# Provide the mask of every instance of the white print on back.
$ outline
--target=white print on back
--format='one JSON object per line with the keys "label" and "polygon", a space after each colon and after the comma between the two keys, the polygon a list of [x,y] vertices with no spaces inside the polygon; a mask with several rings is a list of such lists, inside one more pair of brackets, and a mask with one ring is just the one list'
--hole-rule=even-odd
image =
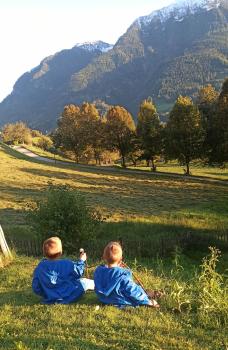
{"label": "white print on back", "polygon": [[54,271],[49,271],[49,273],[47,274],[49,278],[51,283],[55,285],[56,283],[57,285],[57,281],[59,273],[58,273],[53,270]]}

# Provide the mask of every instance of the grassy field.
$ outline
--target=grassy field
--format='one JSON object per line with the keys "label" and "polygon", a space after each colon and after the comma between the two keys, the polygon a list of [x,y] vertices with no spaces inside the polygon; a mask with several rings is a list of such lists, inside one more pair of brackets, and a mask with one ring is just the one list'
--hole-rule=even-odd
{"label": "grassy field", "polygon": [[[190,172],[192,176],[200,177],[204,177],[213,179],[228,180],[228,168],[223,168],[208,166],[203,166],[201,162],[197,163],[195,161],[190,167]],[[158,163],[156,164],[157,168],[157,172],[161,172],[173,174],[177,174],[184,175],[184,171],[185,167],[181,166],[177,163],[173,162],[168,162],[170,163]],[[129,168],[133,170],[137,169],[138,170],[151,171],[151,168],[140,166],[136,168],[135,167],[131,167]]]}
{"label": "grassy field", "polygon": [[[226,163],[225,168],[212,166],[203,166],[202,161],[194,161],[190,166],[190,171],[192,176],[197,176],[215,179],[220,180],[228,180],[228,168]],[[184,171],[185,167],[180,165],[175,161],[171,161],[167,163],[161,162],[156,162],[157,172],[162,172],[171,174],[175,174],[184,175]],[[52,159],[74,163],[73,161],[60,155],[55,155],[52,153],[41,149],[41,148],[29,145],[30,146],[26,145],[25,147],[40,156]],[[128,166],[128,169],[135,170],[151,171],[151,167],[141,166],[133,167],[135,166]],[[120,165],[115,167],[120,168]]]}
{"label": "grassy field", "polygon": [[[138,272],[147,288],[165,288],[169,292],[167,297],[162,303],[161,311],[140,308],[121,311],[111,307],[101,307],[97,310],[97,300],[93,293],[87,295],[77,304],[66,306],[57,305],[49,307],[39,304],[39,299],[31,293],[31,280],[32,272],[38,260],[34,258],[17,257],[13,263],[0,271],[0,349],[18,350],[97,349],[168,350],[172,349],[191,350],[227,350],[228,343],[227,334],[227,321],[218,321],[219,316],[211,319],[202,318],[196,310],[199,292],[195,281],[204,252],[189,252],[181,257],[179,262],[173,257],[162,260],[154,256],[146,259],[138,258],[128,261],[133,269]],[[0,150],[0,222],[8,239],[12,237],[29,237],[37,234],[28,227],[24,210],[28,202],[43,198],[49,181],[58,184],[67,184],[85,194],[90,205],[99,208],[107,218],[101,233],[103,239],[115,239],[119,238],[153,242],[157,236],[179,234],[189,231],[202,234],[226,232],[228,227],[228,185],[224,182],[200,181],[193,179],[162,177],[146,174],[138,174],[103,170],[98,168],[92,168],[47,164],[31,161],[14,151],[2,146]],[[175,310],[181,302],[185,302],[189,299],[194,308],[177,314]],[[228,260],[227,253],[223,252],[221,261],[218,267],[221,273],[226,274]],[[223,291],[224,313],[227,309],[227,281],[224,276]]]}
{"label": "grassy field", "polygon": [[[0,349],[17,350],[81,350],[124,349],[141,350],[170,350],[174,349],[185,350],[226,350],[228,345],[227,330],[227,303],[223,313],[223,322],[218,324],[218,316],[208,320],[207,314],[189,309],[199,298],[196,291],[190,296],[188,288],[196,272],[194,268],[196,261],[189,258],[182,258],[183,268],[181,275],[173,260],[166,261],[166,266],[161,266],[158,261],[150,262],[150,267],[132,266],[138,273],[147,287],[162,287],[166,289],[167,296],[161,303],[161,311],[143,308],[119,310],[113,307],[105,307],[99,304],[93,291],[87,294],[76,304],[47,306],[39,304],[39,298],[32,294],[31,289],[32,272],[38,261],[32,258],[21,258],[16,259],[13,263],[0,272]],[[176,311],[178,306],[186,301],[187,309],[180,313]],[[187,304],[191,297],[191,305]],[[228,297],[226,292],[226,302]]]}

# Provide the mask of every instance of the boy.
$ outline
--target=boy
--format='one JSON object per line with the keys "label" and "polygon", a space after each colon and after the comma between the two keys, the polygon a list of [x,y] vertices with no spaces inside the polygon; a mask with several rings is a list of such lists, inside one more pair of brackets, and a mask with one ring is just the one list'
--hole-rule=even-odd
{"label": "boy", "polygon": [[148,296],[141,286],[135,283],[132,278],[132,274],[130,270],[125,268],[121,268],[122,254],[122,250],[121,245],[117,242],[111,242],[104,248],[103,258],[107,263],[107,265],[100,266],[95,270],[94,277],[95,287],[95,291],[100,301],[105,304],[110,304],[118,307],[133,306],[133,307],[140,306],[148,306],[152,307],[159,308],[158,304],[154,299],[150,300]]}
{"label": "boy", "polygon": [[63,304],[67,304],[78,300],[88,289],[93,290],[94,288],[94,281],[86,278],[81,278],[85,269],[86,253],[82,252],[77,263],[67,259],[59,259],[62,254],[62,245],[61,240],[57,237],[52,237],[43,242],[43,253],[45,258],[40,262],[34,271],[32,286],[34,292],[42,297],[42,302],[48,304],[58,303]]}

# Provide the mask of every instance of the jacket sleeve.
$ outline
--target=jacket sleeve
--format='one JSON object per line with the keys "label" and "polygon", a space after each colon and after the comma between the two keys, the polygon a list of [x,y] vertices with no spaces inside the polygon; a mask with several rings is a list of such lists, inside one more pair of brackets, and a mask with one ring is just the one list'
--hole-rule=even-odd
{"label": "jacket sleeve", "polygon": [[132,301],[132,304],[136,306],[139,305],[146,305],[150,304],[150,301],[147,295],[141,286],[140,286],[131,280],[125,280],[123,281],[122,292],[124,296],[125,296]]}
{"label": "jacket sleeve", "polygon": [[32,289],[34,293],[38,295],[43,297],[44,295],[39,279],[37,275],[37,269],[35,269],[32,282]]}
{"label": "jacket sleeve", "polygon": [[83,260],[79,260],[75,262],[72,261],[72,265],[73,271],[74,276],[78,279],[81,278],[84,272],[85,268],[85,262]]}

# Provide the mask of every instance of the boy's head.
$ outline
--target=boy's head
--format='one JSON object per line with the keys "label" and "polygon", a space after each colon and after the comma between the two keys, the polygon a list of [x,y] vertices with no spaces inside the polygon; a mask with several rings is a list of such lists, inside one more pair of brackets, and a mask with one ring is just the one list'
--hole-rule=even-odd
{"label": "boy's head", "polygon": [[62,245],[61,240],[57,237],[52,237],[44,241],[43,246],[43,254],[46,258],[51,259],[55,259],[61,256],[62,254]]}
{"label": "boy's head", "polygon": [[103,259],[109,264],[119,263],[122,259],[122,249],[121,245],[117,242],[111,242],[107,244],[107,245],[104,249],[103,255]]}

